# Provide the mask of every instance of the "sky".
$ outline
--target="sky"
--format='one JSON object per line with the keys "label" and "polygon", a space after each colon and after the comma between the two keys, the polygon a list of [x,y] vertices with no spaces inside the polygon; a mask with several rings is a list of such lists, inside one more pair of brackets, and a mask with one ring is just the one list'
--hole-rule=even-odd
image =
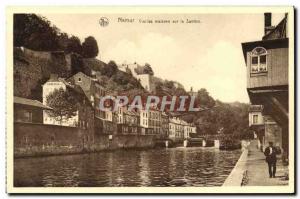
{"label": "sky", "polygon": [[[264,13],[258,14],[156,14],[147,15],[143,14],[57,14],[38,13],[49,20],[63,32],[79,37],[82,43],[87,36],[93,36],[97,41],[99,49],[99,53],[98,58],[105,62],[113,60],[118,64],[136,62],[141,65],[145,63],[149,63],[154,71],[155,76],[165,79],[178,81],[184,86],[187,91],[192,87],[195,92],[201,88],[206,88],[211,96],[224,102],[233,102],[237,101],[249,103],[249,99],[246,90],[246,68],[242,52],[241,43],[246,42],[260,40],[264,33]],[[153,23],[140,23],[140,20],[183,20],[185,23],[165,23],[161,24]],[[272,15],[272,25],[276,25],[282,18],[284,14],[277,13]],[[99,26],[99,19],[104,16],[109,20],[109,24],[105,27]],[[127,19],[134,19],[134,22],[122,22],[118,18]],[[186,19],[200,21],[200,23],[187,23]]]}

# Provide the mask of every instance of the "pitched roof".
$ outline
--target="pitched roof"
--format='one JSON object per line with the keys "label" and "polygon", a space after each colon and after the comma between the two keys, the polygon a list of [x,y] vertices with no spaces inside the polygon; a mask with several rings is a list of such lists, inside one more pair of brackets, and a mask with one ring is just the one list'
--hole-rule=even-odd
{"label": "pitched roof", "polygon": [[262,40],[258,41],[248,42],[242,43],[243,53],[245,62],[247,59],[247,52],[250,51],[256,47],[259,46],[263,47],[267,49],[282,48],[288,48],[289,42],[287,35],[286,27],[287,25],[287,15],[285,15],[285,16],[274,29],[267,34],[262,37]]}
{"label": "pitched roof", "polygon": [[52,108],[41,103],[40,101],[36,100],[29,99],[20,97],[14,96],[14,104],[19,104],[29,106],[35,107],[48,110],[52,110]]}
{"label": "pitched roof", "polygon": [[81,84],[79,85],[82,89],[87,98],[90,100],[92,85],[96,84],[98,84],[96,85],[103,89],[105,88],[98,82],[98,80],[83,73],[83,72],[79,72],[75,74],[67,79],[67,82],[71,82],[69,83],[75,85],[75,83],[76,85],[75,80],[76,82],[75,77],[80,76],[83,78],[89,79],[90,80],[89,82],[91,83],[87,84]]}
{"label": "pitched roof", "polygon": [[287,19],[287,15],[285,15],[285,16],[273,30],[268,33],[269,34],[264,35],[262,39],[264,40],[275,39],[279,39],[286,38],[287,34],[286,29]]}
{"label": "pitched roof", "polygon": [[250,105],[249,110],[249,112],[259,112],[263,111],[263,105]]}

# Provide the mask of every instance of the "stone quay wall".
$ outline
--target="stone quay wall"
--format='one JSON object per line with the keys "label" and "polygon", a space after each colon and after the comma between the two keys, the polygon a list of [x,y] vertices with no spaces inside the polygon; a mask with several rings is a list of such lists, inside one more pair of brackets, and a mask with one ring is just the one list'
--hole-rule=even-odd
{"label": "stone quay wall", "polygon": [[15,122],[14,125],[14,157],[44,156],[49,155],[54,155],[71,154],[89,152],[95,152],[105,150],[112,150],[128,148],[147,148],[154,147],[155,143],[154,137],[149,135],[108,135],[104,134],[100,135],[95,135],[94,140],[88,142],[84,139],[84,135],[87,133],[86,130],[75,127],[69,127],[53,125],[26,123]]}

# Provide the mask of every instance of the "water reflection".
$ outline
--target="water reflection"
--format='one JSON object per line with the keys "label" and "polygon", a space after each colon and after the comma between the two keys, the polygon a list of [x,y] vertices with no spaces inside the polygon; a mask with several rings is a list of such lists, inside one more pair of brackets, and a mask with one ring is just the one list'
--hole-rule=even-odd
{"label": "water reflection", "polygon": [[130,150],[76,155],[35,158],[15,159],[14,176],[14,185],[20,187],[25,186],[29,187],[48,186],[58,187],[73,186],[90,187],[113,186],[221,186],[231,171],[240,155],[241,151],[221,151],[214,149],[204,148],[174,148],[172,149],[156,149],[144,151],[140,151]]}

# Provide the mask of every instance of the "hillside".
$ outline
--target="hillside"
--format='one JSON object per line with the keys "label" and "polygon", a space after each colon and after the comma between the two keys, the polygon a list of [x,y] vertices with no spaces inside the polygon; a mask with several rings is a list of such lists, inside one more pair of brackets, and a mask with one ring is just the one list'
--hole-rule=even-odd
{"label": "hillside", "polygon": [[42,84],[46,82],[49,78],[51,73],[57,74],[61,77],[67,78],[80,71],[88,75],[94,75],[99,80],[100,84],[110,91],[120,92],[132,90],[132,89],[144,91],[139,82],[129,74],[115,68],[115,70],[111,70],[113,62],[107,64],[95,58],[83,58],[79,56],[70,56],[71,58],[70,62],[67,61],[68,58],[66,54],[62,52],[62,56],[58,59],[52,51],[35,51],[24,48],[14,47],[14,95],[16,96],[35,99],[42,100]]}
{"label": "hillside", "polygon": [[69,74],[67,70],[67,64],[64,60],[56,59],[51,59],[43,57],[35,56],[25,52],[28,52],[27,49],[23,49],[15,47],[14,50],[13,73],[14,77],[14,95],[19,97],[30,98],[40,100],[42,100],[42,84],[46,82],[50,76],[51,73],[59,73],[63,77],[67,77]]}
{"label": "hillside", "polygon": [[106,63],[95,58],[89,58],[87,59],[83,59],[83,64],[84,68],[88,67],[91,71],[91,74],[88,74],[96,77],[102,86],[104,86],[107,90],[116,92],[117,93],[124,91],[128,91],[134,89],[138,89],[143,90],[143,89],[139,81],[136,79],[130,74],[119,70],[115,62],[111,61],[107,64]]}

